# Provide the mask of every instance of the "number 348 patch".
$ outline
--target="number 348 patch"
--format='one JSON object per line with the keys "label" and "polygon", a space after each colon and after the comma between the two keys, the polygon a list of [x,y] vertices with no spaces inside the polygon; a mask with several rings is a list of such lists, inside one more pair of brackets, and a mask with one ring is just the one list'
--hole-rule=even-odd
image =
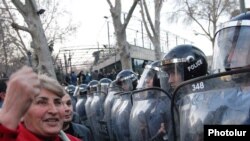
{"label": "number 348 patch", "polygon": [[203,82],[197,82],[199,83],[192,84],[192,91],[197,91],[202,90],[206,87],[205,86]]}

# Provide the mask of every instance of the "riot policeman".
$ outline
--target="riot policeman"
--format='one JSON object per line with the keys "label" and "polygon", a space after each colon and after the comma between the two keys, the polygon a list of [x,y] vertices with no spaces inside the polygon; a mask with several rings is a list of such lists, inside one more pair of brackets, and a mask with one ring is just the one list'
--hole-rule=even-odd
{"label": "riot policeman", "polygon": [[76,111],[79,115],[80,117],[80,121],[83,125],[86,122],[87,118],[86,114],[85,105],[87,98],[87,93],[88,85],[84,84],[81,84],[77,87],[79,87],[79,92],[77,96],[78,97],[77,100],[76,107]]}
{"label": "riot policeman", "polygon": [[76,104],[77,100],[75,96],[74,95],[74,94],[76,90],[76,86],[72,85],[69,85],[65,87],[66,92],[69,94],[72,101],[73,109],[74,113],[76,110]]}
{"label": "riot policeman", "polygon": [[98,89],[96,93],[94,93],[94,96],[91,103],[90,108],[90,113],[91,111],[93,118],[92,117],[93,128],[94,126],[93,132],[96,140],[99,141],[106,140],[100,136],[101,127],[99,122],[103,119],[104,113],[103,105],[106,97],[107,95],[109,85],[111,82],[111,80],[107,78],[102,78],[98,83]]}
{"label": "riot policeman", "polygon": [[[212,67],[214,74],[203,78],[199,82],[195,81],[183,86],[176,92],[177,96],[179,91],[195,84],[202,84],[204,85],[195,86],[193,91],[188,91],[188,94],[176,100],[183,103],[179,105],[180,121],[180,140],[203,140],[205,131],[203,131],[203,125],[208,124],[226,125],[229,124],[249,124],[250,93],[249,89],[250,73],[249,75],[250,55],[250,43],[249,39],[250,33],[250,13],[246,12],[235,17],[221,25],[216,33]],[[203,90],[199,92],[198,88],[203,88]],[[208,82],[210,86],[207,86]]]}
{"label": "riot policeman", "polygon": [[228,22],[227,22],[220,26],[219,30],[216,32],[215,41],[214,51],[213,58],[212,69],[217,72],[220,72],[232,70],[248,67],[250,63],[250,52],[249,54],[250,47],[249,34],[250,27],[249,23],[250,19],[250,12],[246,12],[234,17]]}
{"label": "riot policeman", "polygon": [[[208,71],[208,65],[207,61],[206,56],[200,49],[192,45],[183,44],[185,45],[179,45],[170,50],[163,58],[161,62],[161,67],[162,71],[166,72],[166,75],[161,75],[164,76],[169,76],[164,78],[168,78],[168,81],[164,81],[161,86],[161,87],[165,88],[163,87],[169,86],[169,92],[173,95],[174,90],[182,83],[188,80],[190,80],[198,77],[207,75]],[[168,128],[169,136],[169,140],[172,140],[173,136],[173,128],[171,123]],[[187,92],[190,88],[180,91],[186,94]],[[177,121],[178,122],[175,129],[179,131],[179,122]],[[176,119],[172,120],[170,121],[175,121],[176,123]],[[175,112],[170,114],[175,115]],[[160,79],[163,80],[165,79]],[[182,131],[178,132],[179,133]]]}
{"label": "riot policeman", "polygon": [[[167,134],[167,130],[161,126],[168,127],[170,120],[170,98],[164,93],[158,89],[154,89],[150,90],[146,90],[138,92],[133,95],[133,106],[130,115],[129,125],[130,131],[131,141],[140,141],[157,140],[161,141],[162,140],[166,140]],[[155,61],[150,64],[146,65],[141,77],[137,86],[137,90],[141,89],[150,88],[157,87],[155,88],[160,88],[160,78],[161,72],[159,67],[160,65],[160,61]]]}
{"label": "riot policeman", "polygon": [[[249,31],[250,29],[250,12],[245,12],[233,18],[229,21],[221,25],[216,33],[212,67],[214,74],[208,76],[201,79],[182,86],[176,93],[177,101],[182,103],[179,105],[180,121],[180,132],[180,140],[203,140],[206,131],[203,131],[203,125],[210,124],[219,124],[224,125],[231,124],[249,124],[250,93],[249,89],[250,73],[249,75],[250,55]],[[187,95],[179,97],[178,92],[192,85],[195,86],[193,91],[187,91]],[[205,89],[200,92],[199,88]],[[208,88],[207,83],[211,84]],[[201,85],[193,85],[195,84],[203,84]]]}
{"label": "riot policeman", "polygon": [[111,121],[112,123],[111,115],[111,111],[114,104],[116,100],[117,96],[113,95],[122,91],[122,90],[116,83],[116,81],[112,81],[109,86],[108,90],[108,94],[105,100],[104,105],[104,117],[102,123],[104,127],[106,130],[107,131],[103,131],[104,137],[105,135],[107,139],[108,137],[110,141],[114,141],[114,139],[115,139],[113,134],[112,133],[112,126]]}
{"label": "riot policeman", "polygon": [[164,88],[166,85],[170,85],[170,89],[174,90],[181,82],[194,78],[205,75],[208,73],[208,65],[206,55],[198,48],[192,45],[188,45],[184,44],[186,45],[179,45],[175,47],[166,54],[163,58],[161,64],[161,69],[167,73],[169,79],[167,84],[163,85]]}
{"label": "riot policeman", "polygon": [[94,93],[98,92],[97,91],[98,86],[98,82],[97,80],[93,80],[89,82],[88,86],[87,99],[85,103],[86,114],[87,116],[87,121],[86,126],[90,128],[92,133],[94,137],[95,140],[95,135],[93,134],[94,132],[94,127],[92,123],[93,119],[92,121],[93,117],[93,113],[91,111],[91,101],[92,103]]}
{"label": "riot policeman", "polygon": [[137,83],[138,77],[137,79],[137,74],[130,70],[122,70],[122,71],[118,73],[115,80],[118,86],[120,86],[125,94],[120,94],[120,96],[116,99],[117,103],[116,103],[113,105],[111,113],[112,123],[114,125],[113,132],[115,135],[116,140],[123,141],[128,141],[130,140],[129,129],[129,121],[130,113],[132,106],[132,105],[129,93],[128,95],[127,93],[136,89]]}

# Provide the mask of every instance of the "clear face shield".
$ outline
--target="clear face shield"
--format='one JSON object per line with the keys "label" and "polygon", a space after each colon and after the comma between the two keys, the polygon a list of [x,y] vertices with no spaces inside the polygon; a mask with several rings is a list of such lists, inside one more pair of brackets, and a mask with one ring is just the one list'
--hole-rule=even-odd
{"label": "clear face shield", "polygon": [[153,86],[154,84],[154,79],[155,75],[157,78],[157,71],[159,71],[159,68],[155,67],[153,68],[149,65],[147,65],[144,70],[140,78],[139,82],[137,86],[137,89],[141,89],[146,88],[155,87]]}
{"label": "clear face shield", "polygon": [[98,88],[98,84],[90,86],[90,94],[93,94],[97,92]]}
{"label": "clear face shield", "polygon": [[[174,59],[172,60],[164,60],[162,63],[161,72],[163,73],[159,76],[164,77],[165,77],[165,79],[161,78],[160,81],[161,81],[161,85],[162,89],[166,90],[171,93],[172,93],[175,88],[182,82],[184,81],[184,67],[183,60],[181,59]],[[177,62],[175,63],[170,63],[172,62]]]}
{"label": "clear face shield", "polygon": [[137,85],[137,76],[134,74],[132,74],[128,76],[121,79],[117,81],[117,85],[121,87],[123,91],[131,91],[135,89]]}
{"label": "clear face shield", "polygon": [[101,83],[100,89],[101,87],[101,92],[104,92],[107,96],[109,85],[109,83]]}
{"label": "clear face shield", "polygon": [[73,96],[76,88],[75,86],[67,86],[65,89],[68,94],[72,96]]}
{"label": "clear face shield", "polygon": [[82,96],[86,95],[87,93],[87,92],[86,88],[81,88],[80,86],[79,91],[79,95]]}
{"label": "clear face shield", "polygon": [[250,21],[242,20],[241,22],[237,21],[233,21],[231,22],[225,23],[221,29],[217,32],[215,40],[214,52],[213,59],[212,67],[213,71],[218,72],[223,71],[240,68],[245,67],[250,65],[250,39],[249,41],[250,33]]}

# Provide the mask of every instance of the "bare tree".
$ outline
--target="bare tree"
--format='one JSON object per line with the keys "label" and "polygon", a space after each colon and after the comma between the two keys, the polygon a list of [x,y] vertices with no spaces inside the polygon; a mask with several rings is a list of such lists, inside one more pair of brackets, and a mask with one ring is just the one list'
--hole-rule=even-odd
{"label": "bare tree", "polygon": [[132,69],[132,66],[130,52],[129,50],[130,46],[128,42],[127,41],[126,33],[126,29],[131,17],[136,6],[139,0],[134,0],[132,5],[125,19],[124,18],[124,23],[122,23],[121,18],[121,9],[122,7],[121,0],[115,0],[115,5],[112,4],[110,0],[107,0],[108,3],[110,7],[111,17],[112,15],[113,24],[115,32],[117,45],[119,54],[121,59],[122,69]]}
{"label": "bare tree", "polygon": [[230,16],[233,11],[239,7],[238,0],[176,0],[173,1],[177,4],[176,8],[178,8],[172,12],[170,20],[177,20],[177,21],[181,19],[185,21],[184,22],[188,24],[193,22],[197,24],[200,28],[202,32],[195,31],[196,36],[197,35],[202,35],[208,38],[212,43],[212,47],[214,47],[214,42],[215,38],[214,38],[216,30],[216,27],[220,24],[219,21],[223,19],[221,18],[229,17],[227,18],[228,20]]}
{"label": "bare tree", "polygon": [[2,23],[3,21],[4,20],[0,20],[0,44],[1,46],[0,47],[4,48],[3,49],[4,55],[4,59],[3,59],[4,61],[5,75],[8,71],[8,67],[7,62],[8,64],[7,56],[6,45],[4,32]]}
{"label": "bare tree", "polygon": [[[140,3],[142,19],[147,33],[149,38],[153,44],[155,49],[155,58],[156,60],[160,60],[161,58],[160,38],[160,13],[162,8],[163,2],[163,0],[154,0],[154,23],[153,25],[152,19],[150,15],[149,10],[147,5],[146,0],[141,0]],[[151,32],[150,30],[151,28]]]}
{"label": "bare tree", "polygon": [[[58,42],[62,42],[68,35],[75,32],[77,26],[72,24],[69,17],[69,22],[65,22],[68,24],[62,24],[58,22],[59,17],[65,17],[68,13],[64,10],[59,8],[59,1],[55,0],[46,0],[48,1],[41,0],[37,1],[37,3],[33,0],[23,0],[25,1],[17,0],[11,0],[16,9],[12,8],[9,9],[7,3],[3,0],[6,9],[4,10],[8,11],[10,18],[12,22],[12,26],[16,31],[17,34],[10,34],[7,36],[11,36],[13,43],[23,52],[23,56],[28,60],[33,62],[34,69],[38,70],[39,73],[46,73],[51,76],[55,77],[54,67],[55,59],[52,63],[53,58],[51,57],[52,55],[54,45]],[[28,50],[26,46],[23,42],[19,31],[24,31],[30,34],[32,41],[28,47],[32,50]],[[25,22],[24,24],[17,24],[15,15],[22,15]],[[15,14],[18,10],[19,14]],[[15,35],[19,35],[17,39]],[[38,9],[37,7],[43,7]],[[46,14],[42,14],[45,12],[46,10]],[[30,58],[32,55],[33,59]],[[12,16],[14,12],[14,16]]]}
{"label": "bare tree", "polygon": [[[72,22],[71,16],[69,12],[64,9],[60,6],[61,0],[38,0],[38,7],[40,7],[45,10],[46,13],[41,15],[40,16],[44,29],[46,37],[47,38],[49,47],[51,47],[56,44],[56,43],[61,42],[67,38],[65,37],[67,37],[72,34],[77,30],[77,27],[78,25]],[[59,21],[60,17],[64,17],[63,23],[62,23]]]}
{"label": "bare tree", "polygon": [[34,44],[34,48],[38,53],[39,62],[38,69],[39,73],[45,73],[55,78],[57,78],[56,77],[51,57],[48,47],[47,42],[47,40],[45,36],[41,21],[39,16],[40,16],[39,10],[37,8],[36,4],[34,0],[25,0],[24,4],[21,1],[17,0],[12,0],[12,2],[17,9],[23,17],[25,22],[26,22],[27,26],[22,26],[16,23],[12,23],[12,27],[17,30],[22,30],[27,32],[31,35],[33,44]]}
{"label": "bare tree", "polygon": [[[0,13],[0,54],[0,72],[5,73],[7,76],[17,69],[18,63],[19,65],[21,61],[17,62],[16,63],[13,67],[12,65],[13,68],[10,67],[11,61],[19,55],[16,54],[20,53],[23,55],[21,56],[26,56],[25,52],[24,51],[20,46],[20,42],[16,39],[18,38],[12,35],[16,35],[14,31],[11,27],[10,25],[12,20],[11,19],[6,8],[4,8],[4,4],[5,6],[6,4],[5,0],[3,0],[3,5],[0,5],[1,6]],[[18,51],[15,51],[16,47],[19,47]],[[21,60],[19,57],[17,60]]]}

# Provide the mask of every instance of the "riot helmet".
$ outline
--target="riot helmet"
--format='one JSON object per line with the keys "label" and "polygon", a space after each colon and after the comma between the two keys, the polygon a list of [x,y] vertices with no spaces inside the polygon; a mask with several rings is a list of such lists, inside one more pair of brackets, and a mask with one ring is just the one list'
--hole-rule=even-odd
{"label": "riot helmet", "polygon": [[230,21],[226,22],[219,27],[215,35],[215,43],[213,53],[213,58],[212,67],[213,71],[220,72],[227,71],[233,69],[237,69],[249,66],[250,64],[250,42],[249,38],[250,34],[250,12],[246,12],[239,15],[231,19]]}
{"label": "riot helmet", "polygon": [[118,85],[117,84],[115,80],[113,80],[110,84],[108,90],[108,92],[113,91],[120,91],[121,89],[122,88]]}
{"label": "riot helmet", "polygon": [[65,87],[66,92],[71,96],[73,96],[76,88],[76,86],[72,85],[67,85],[69,86]]}
{"label": "riot helmet", "polygon": [[98,90],[98,81],[97,80],[93,80],[89,82],[88,87],[88,92],[89,90],[88,94],[93,94],[97,92]]}
{"label": "riot helmet", "polygon": [[153,87],[160,87],[160,80],[158,74],[160,70],[159,68],[160,62],[161,61],[155,61],[145,66],[145,69],[144,69],[142,74],[139,80],[139,82],[137,86],[137,89]]}
{"label": "riot helmet", "polygon": [[128,91],[135,90],[135,89],[137,85],[137,81],[138,79],[137,74],[130,70],[123,70],[117,74],[116,78],[115,82],[116,80],[117,85],[121,86],[123,90]]}
{"label": "riot helmet", "polygon": [[206,75],[208,70],[208,65],[206,57],[204,53],[198,48],[192,45],[189,45],[185,44],[183,45],[179,45],[175,47],[166,54],[163,58],[161,62],[161,68],[168,76],[168,83],[170,86],[170,88],[174,88],[180,83],[187,80],[201,76]]}
{"label": "riot helmet", "polygon": [[82,96],[87,94],[88,85],[84,84],[80,84],[79,87],[79,95]]}
{"label": "riot helmet", "polygon": [[110,83],[113,81],[107,78],[102,78],[99,82],[100,87],[100,91],[104,92],[106,95],[108,92],[108,90]]}

